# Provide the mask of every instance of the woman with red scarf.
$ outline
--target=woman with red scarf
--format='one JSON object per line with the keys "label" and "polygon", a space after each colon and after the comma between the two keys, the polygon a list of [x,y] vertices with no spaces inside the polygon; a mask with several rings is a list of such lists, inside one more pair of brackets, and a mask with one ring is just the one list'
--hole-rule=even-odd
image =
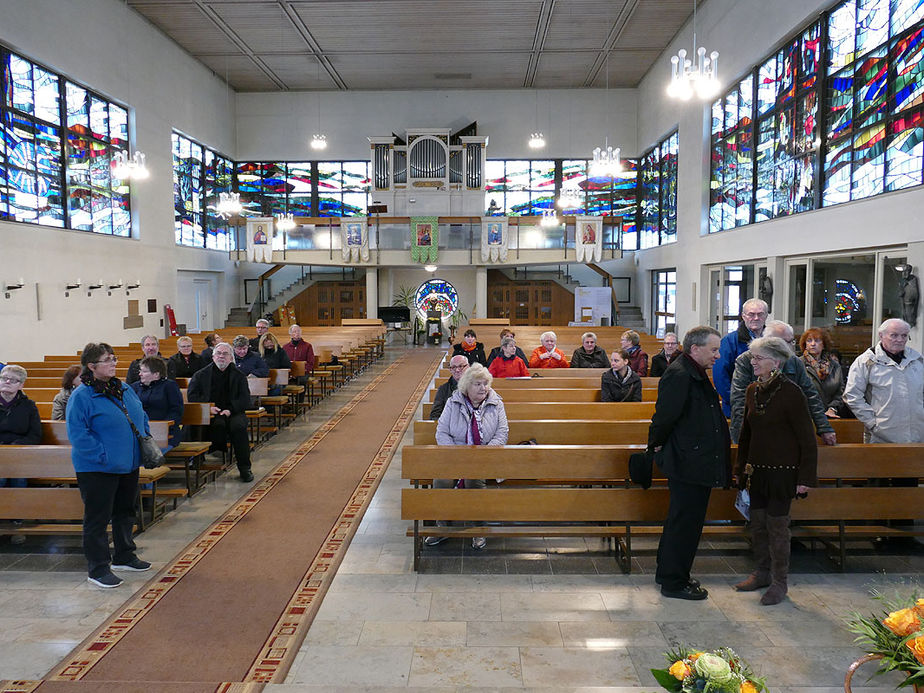
{"label": "woman with red scarf", "polygon": [[470,365],[478,363],[487,367],[487,361],[483,343],[477,342],[476,333],[470,328],[464,332],[462,343],[454,344],[452,356],[460,355],[465,356],[468,360]]}

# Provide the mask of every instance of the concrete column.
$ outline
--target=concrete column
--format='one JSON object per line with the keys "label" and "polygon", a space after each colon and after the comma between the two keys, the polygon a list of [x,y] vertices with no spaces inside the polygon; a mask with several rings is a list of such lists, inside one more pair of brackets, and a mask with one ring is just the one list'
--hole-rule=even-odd
{"label": "concrete column", "polygon": [[475,305],[473,313],[470,317],[481,318],[487,318],[487,266],[476,266],[476,288]]}
{"label": "concrete column", "polygon": [[367,268],[366,273],[366,318],[377,318],[378,296],[378,270],[375,268]]}

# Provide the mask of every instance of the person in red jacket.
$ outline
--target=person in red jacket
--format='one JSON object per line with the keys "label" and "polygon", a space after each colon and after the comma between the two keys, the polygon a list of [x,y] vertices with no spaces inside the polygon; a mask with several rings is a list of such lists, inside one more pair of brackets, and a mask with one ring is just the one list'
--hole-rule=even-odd
{"label": "person in red jacket", "polygon": [[306,361],[306,371],[310,373],[315,368],[315,357],[312,345],[308,342],[302,340],[302,331],[299,325],[294,324],[289,327],[289,333],[291,340],[282,347],[291,361]]}
{"label": "person in red jacket", "polygon": [[530,374],[526,366],[523,362],[517,355],[516,340],[510,337],[506,337],[501,341],[500,354],[491,363],[488,370],[494,378],[525,377],[529,377]]}
{"label": "person in red jacket", "polygon": [[551,331],[547,331],[540,336],[541,346],[536,348],[532,353],[529,362],[529,368],[569,368],[569,363],[564,353],[556,347],[557,341],[557,335]]}

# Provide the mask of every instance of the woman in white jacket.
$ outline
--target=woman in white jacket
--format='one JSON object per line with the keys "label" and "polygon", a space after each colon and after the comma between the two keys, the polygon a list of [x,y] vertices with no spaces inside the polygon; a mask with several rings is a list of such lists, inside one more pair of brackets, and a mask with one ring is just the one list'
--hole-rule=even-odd
{"label": "woman in white jacket", "polygon": [[[508,437],[508,424],[503,402],[499,395],[490,387],[493,377],[484,366],[476,363],[470,366],[459,380],[457,389],[447,402],[437,424],[436,440],[439,445],[505,445]],[[485,479],[434,479],[434,488],[485,488]],[[482,549],[486,544],[485,537],[473,537],[472,544],[473,549]],[[433,546],[443,541],[446,537],[427,537],[424,545]]]}

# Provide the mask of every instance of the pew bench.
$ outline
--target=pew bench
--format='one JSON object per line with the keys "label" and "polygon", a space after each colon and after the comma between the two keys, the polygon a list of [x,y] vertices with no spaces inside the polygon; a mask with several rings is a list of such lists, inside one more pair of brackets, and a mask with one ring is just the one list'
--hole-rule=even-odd
{"label": "pew bench", "polygon": [[[624,573],[631,570],[633,536],[659,536],[668,507],[670,491],[656,469],[654,486],[647,490],[632,488],[628,480],[628,457],[642,445],[598,445],[480,446],[406,446],[402,452],[402,477],[411,481],[415,487],[402,489],[402,519],[414,522],[407,534],[414,538],[414,566],[417,571],[424,537],[523,536],[548,537],[599,536],[613,539],[616,559]],[[924,533],[924,528],[904,529],[884,526],[883,521],[918,516],[917,509],[924,506],[924,487],[881,487],[871,480],[878,476],[924,478],[924,444],[898,445],[845,444],[834,447],[819,446],[819,487],[811,490],[808,498],[792,504],[793,536],[822,542],[830,558],[843,569],[846,562],[848,541],[883,536],[908,536]],[[705,535],[745,537],[743,520],[734,507],[735,489],[715,489],[710,497]],[[423,486],[436,477],[503,479],[498,489],[436,489]],[[460,522],[485,521],[488,526],[426,526],[422,523],[439,520]]]}

